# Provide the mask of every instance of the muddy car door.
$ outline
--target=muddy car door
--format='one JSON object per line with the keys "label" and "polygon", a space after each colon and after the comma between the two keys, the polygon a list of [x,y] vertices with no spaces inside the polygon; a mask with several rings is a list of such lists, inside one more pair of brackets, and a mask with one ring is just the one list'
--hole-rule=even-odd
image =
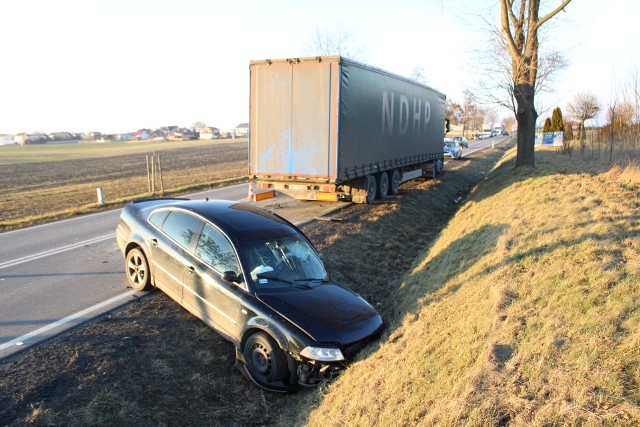
{"label": "muddy car door", "polygon": [[237,339],[242,328],[243,308],[241,298],[245,293],[244,283],[231,283],[223,280],[222,275],[226,272],[233,272],[236,276],[241,277],[241,271],[237,256],[230,242],[223,234],[210,224],[206,224],[196,245],[194,253],[197,260],[187,268],[184,280],[183,304],[192,312],[196,311],[202,315],[198,316],[208,324],[227,336]]}
{"label": "muddy car door", "polygon": [[152,239],[151,243],[152,251],[151,263],[153,264],[154,277],[156,285],[177,301],[180,302],[183,294],[183,281],[186,265],[190,263],[190,251],[193,247],[204,225],[203,221],[187,213],[179,211],[170,211],[162,226],[162,235]]}

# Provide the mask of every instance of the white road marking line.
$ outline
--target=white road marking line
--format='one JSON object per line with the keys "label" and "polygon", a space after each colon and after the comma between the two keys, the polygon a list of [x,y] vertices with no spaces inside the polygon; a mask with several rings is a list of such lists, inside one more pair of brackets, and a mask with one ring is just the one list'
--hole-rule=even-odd
{"label": "white road marking line", "polygon": [[76,313],[71,315],[45,326],[0,345],[0,352],[19,343],[24,343],[24,341],[42,334],[59,326],[63,325],[83,316],[120,300],[128,297],[132,295],[137,291],[131,290],[122,294],[102,302]]}
{"label": "white road marking line", "polygon": [[0,263],[0,270],[27,262],[64,252],[86,245],[101,242],[115,237],[115,233],[110,233],[110,234],[101,236],[91,239],[71,244],[39,253],[30,255],[20,258]]}
{"label": "white road marking line", "polygon": [[16,234],[22,232],[26,230],[30,230],[54,226],[65,223],[73,221],[79,221],[86,220],[90,217],[95,217],[103,215],[112,214],[116,211],[123,209],[121,208],[115,209],[75,217],[37,225],[30,226],[26,228],[6,231],[2,232],[2,235]]}

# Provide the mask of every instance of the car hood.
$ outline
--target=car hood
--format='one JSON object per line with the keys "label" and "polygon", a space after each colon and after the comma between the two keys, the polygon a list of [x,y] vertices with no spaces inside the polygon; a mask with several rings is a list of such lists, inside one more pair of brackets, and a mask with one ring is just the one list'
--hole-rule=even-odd
{"label": "car hood", "polygon": [[309,289],[299,290],[283,293],[271,293],[258,295],[259,299],[319,343],[334,343],[345,345],[359,341],[376,332],[382,324],[382,319],[373,307],[358,295],[336,283],[327,283]]}

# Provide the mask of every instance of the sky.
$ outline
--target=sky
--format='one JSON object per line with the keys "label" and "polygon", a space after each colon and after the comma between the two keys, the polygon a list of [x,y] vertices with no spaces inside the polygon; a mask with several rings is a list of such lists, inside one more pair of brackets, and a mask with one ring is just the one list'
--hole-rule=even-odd
{"label": "sky", "polygon": [[[497,0],[383,0],[329,0],[317,1],[295,0],[0,0],[0,133],[85,132],[121,133],[172,125],[190,127],[197,121],[226,130],[249,120],[249,64],[251,60],[314,56],[313,39],[317,31],[342,31],[352,34],[351,44],[360,52],[360,62],[408,77],[418,67],[428,84],[460,103],[464,89],[473,89],[479,74],[477,57],[486,51],[484,20],[498,20]],[[593,92],[605,104],[620,81],[628,80],[632,70],[640,70],[640,49],[635,48],[636,22],[640,15],[640,3],[633,0],[573,0],[565,12],[551,22],[543,44],[563,54],[569,65],[555,76],[553,91],[545,95],[541,118],[557,105],[564,109],[576,93]],[[560,0],[542,0],[543,12],[559,4]]]}

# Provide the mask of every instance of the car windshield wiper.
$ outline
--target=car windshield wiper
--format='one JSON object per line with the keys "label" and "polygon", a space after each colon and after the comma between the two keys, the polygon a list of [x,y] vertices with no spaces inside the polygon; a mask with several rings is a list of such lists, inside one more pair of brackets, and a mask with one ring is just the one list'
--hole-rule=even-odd
{"label": "car windshield wiper", "polygon": [[302,279],[296,279],[295,282],[318,282],[325,283],[329,282],[329,280],[325,278],[306,278]]}
{"label": "car windshield wiper", "polygon": [[295,283],[298,281],[292,281],[275,276],[266,274],[258,274],[257,277],[276,281],[290,285],[296,287],[303,289],[310,289],[312,288],[308,285],[303,283]]}

